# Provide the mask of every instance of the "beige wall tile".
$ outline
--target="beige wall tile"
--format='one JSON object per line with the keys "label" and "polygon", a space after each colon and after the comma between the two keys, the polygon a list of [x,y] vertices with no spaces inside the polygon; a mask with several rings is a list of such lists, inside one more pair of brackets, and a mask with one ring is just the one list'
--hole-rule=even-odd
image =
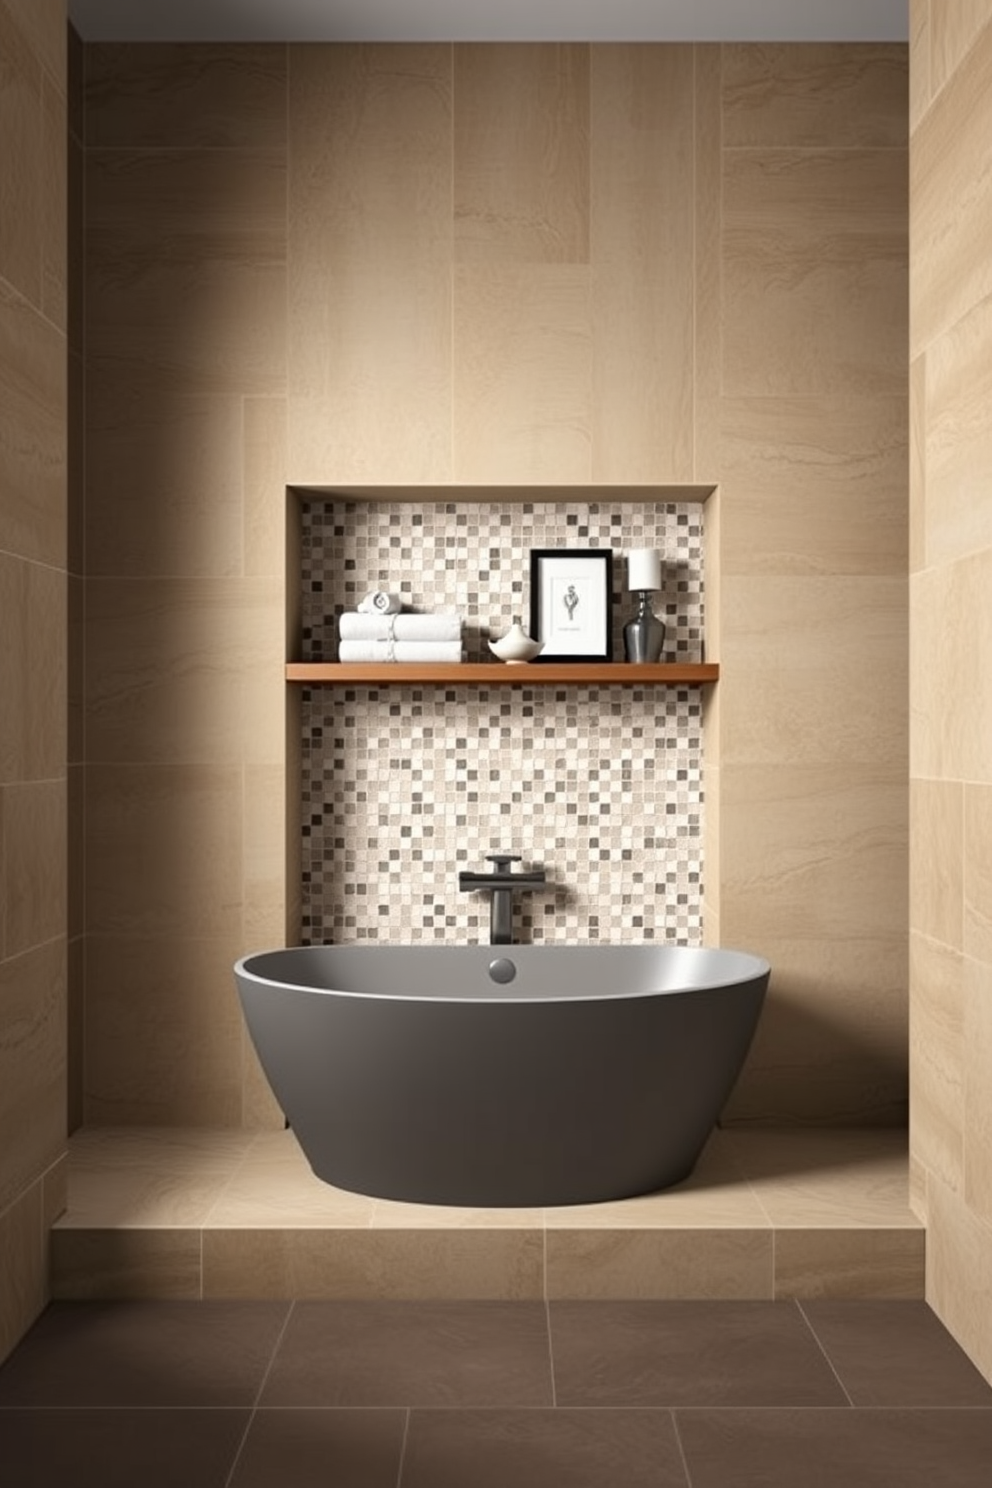
{"label": "beige wall tile", "polygon": [[952,327],[929,345],[926,356],[925,451],[926,502],[925,511],[926,562],[931,565],[951,562],[988,546],[992,522],[992,295],[975,306]]}
{"label": "beige wall tile", "polygon": [[88,844],[86,896],[88,932],[96,937],[176,937],[176,945],[202,938],[239,937],[241,933],[242,817],[242,771],[237,766],[95,765],[88,766],[87,795]]}
{"label": "beige wall tile", "polygon": [[288,575],[286,545],[287,511],[286,472],[287,468],[287,403],[285,399],[248,398],[244,403],[243,573],[247,576],[267,576],[277,578],[283,587]]}
{"label": "beige wall tile", "polygon": [[912,1150],[916,1159],[947,1186],[960,1191],[963,1186],[965,1091],[964,1068],[964,961],[959,953],[915,933],[911,935],[910,1068]]}
{"label": "beige wall tile", "polygon": [[189,396],[284,393],[286,360],[286,166],[282,150],[203,151],[90,151],[87,163],[87,237],[86,320],[87,349],[95,367],[113,366],[138,391]]}
{"label": "beige wall tile", "polygon": [[453,136],[454,184],[453,207],[455,261],[459,262],[585,263],[589,262],[590,201],[590,48],[582,44],[483,44],[457,44],[453,50],[454,121]]}
{"label": "beige wall tile", "polygon": [[[967,955],[976,961],[992,965],[992,787],[966,784],[963,791],[964,809],[964,889],[963,893],[964,925],[963,947]],[[944,871],[937,860],[934,865],[936,873]]]}
{"label": "beige wall tile", "polygon": [[910,769],[912,776],[964,780],[985,784],[992,783],[992,757],[987,746],[992,733],[992,668],[975,661],[992,655],[992,609],[987,602],[992,582],[992,546],[972,557],[913,575],[910,585],[911,616],[910,683],[912,718]]}
{"label": "beige wall tile", "polygon": [[43,147],[41,177],[41,304],[47,319],[64,333],[67,327],[67,298],[68,268],[66,247],[68,226],[67,155],[67,110],[64,78],[56,85],[46,77],[42,83],[42,141]]}
{"label": "beige wall tile", "polygon": [[337,1189],[315,1177],[291,1130],[256,1134],[235,1173],[229,1179],[209,1212],[210,1229],[366,1229],[370,1229],[375,1202],[371,1197]]}
{"label": "beige wall tile", "polygon": [[913,573],[925,566],[927,560],[926,549],[926,356],[922,355],[913,361],[910,368],[909,395],[909,507],[908,540],[909,571]]}
{"label": "beige wall tile", "polygon": [[283,715],[284,681],[282,582],[256,576],[252,581],[212,579],[91,579],[87,586],[86,643],[87,742],[90,757],[102,761],[134,761],[171,763],[222,762],[282,763],[285,747]]}
{"label": "beige wall tile", "polygon": [[904,393],[906,376],[906,233],[907,189],[905,159],[891,150],[746,150],[724,152],[723,209],[724,333],[723,388],[730,396],[786,396],[860,392],[875,395]]}
{"label": "beige wall tile", "polygon": [[34,307],[41,307],[42,178],[37,144],[42,132],[42,68],[22,29],[28,7],[20,0],[13,12],[9,5],[0,6],[0,54],[4,59],[4,85],[0,93],[0,131],[5,145],[0,166],[0,280],[13,287]]}
{"label": "beige wall tile", "polygon": [[922,1299],[925,1291],[925,1232],[922,1226],[917,1229],[874,1230],[866,1233],[841,1230],[780,1229],[776,1233],[775,1266],[775,1299],[856,1298]]}
{"label": "beige wall tile", "polygon": [[720,102],[723,47],[713,44],[694,46],[695,283],[694,329],[695,479],[706,479],[718,469],[709,459],[708,429],[710,413],[721,390],[722,366],[721,242],[722,226],[722,112]]}
{"label": "beige wall tile", "polygon": [[196,1231],[205,1224],[220,1192],[236,1172],[251,1146],[252,1138],[239,1131],[187,1127],[89,1126],[72,1137],[69,1150],[71,1205],[59,1228],[87,1231],[114,1227],[150,1229],[182,1228]]}
{"label": "beige wall tile", "polygon": [[987,28],[991,18],[986,0],[940,0],[930,6],[930,36],[932,67],[932,84],[934,92],[939,91],[952,77],[983,28]]}
{"label": "beige wall tile", "polygon": [[586,1230],[548,1230],[547,1235],[547,1298],[582,1298],[611,1299],[772,1298],[773,1236],[766,1228],[605,1231],[595,1228]]}
{"label": "beige wall tile", "polygon": [[988,1077],[992,1064],[992,960],[967,958],[964,969],[963,1071],[964,1091],[963,1135],[964,1141],[964,1197],[974,1215],[992,1227],[992,1080]]}
{"label": "beige wall tile", "polygon": [[288,468],[289,483],[447,481],[451,475],[451,205],[452,201],[451,54],[450,46],[347,46],[290,48],[289,344],[291,348]]}
{"label": "beige wall tile", "polygon": [[795,576],[858,575],[904,575],[907,561],[906,497],[907,463],[906,396],[853,399],[837,395],[817,398],[725,398],[720,403],[718,443],[713,454],[723,490],[724,514],[723,574]]}
{"label": "beige wall tile", "polygon": [[905,146],[907,139],[907,54],[904,46],[879,44],[747,44],[724,45],[722,98],[724,142],[727,148],[782,145],[812,147]]}
{"label": "beige wall tile", "polygon": [[910,780],[910,925],[920,934],[958,950],[964,949],[962,906],[965,828],[964,788],[959,782],[928,780]]}
{"label": "beige wall tile", "polygon": [[986,1378],[992,1383],[992,1227],[965,1205],[960,1195],[933,1178],[929,1185],[929,1216],[927,1254],[927,1300],[938,1316]]}
{"label": "beige wall tile", "polygon": [[593,368],[592,481],[686,481],[693,477],[694,193],[694,73],[691,46],[613,45],[592,48],[592,183],[591,216]]}
{"label": "beige wall tile", "polygon": [[911,130],[916,127],[929,105],[931,97],[931,0],[909,0],[909,61],[910,65],[909,88],[909,116]]}
{"label": "beige wall tile", "polygon": [[591,472],[593,338],[591,334],[590,273],[587,267],[568,265],[505,266],[461,265],[455,276],[454,328],[458,351],[454,381],[454,479],[470,483],[589,483]]}
{"label": "beige wall tile", "polygon": [[107,1229],[77,1230],[55,1227],[51,1233],[51,1294],[58,1300],[133,1299],[195,1301],[201,1298],[200,1232],[175,1228],[152,1229],[117,1226]]}
{"label": "beige wall tile", "polygon": [[66,1061],[67,1065],[66,1093],[67,1109],[67,1130],[71,1135],[83,1125],[84,1115],[86,1011],[85,1000],[85,966],[86,944],[84,937],[69,940],[67,951]]}
{"label": "beige wall tile", "polygon": [[0,1207],[0,1253],[3,1257],[3,1284],[0,1288],[0,1364],[8,1356],[44,1308],[48,1298],[47,1277],[45,1273],[41,1182],[37,1181],[6,1208]]}
{"label": "beige wall tile", "polygon": [[64,1151],[66,1132],[66,1065],[65,1042],[66,993],[66,955],[64,941],[57,940],[0,963],[0,1029],[4,1030],[0,1050],[0,1129],[5,1135],[0,1151],[0,1211],[13,1203]]}
{"label": "beige wall tile", "polygon": [[200,937],[181,932],[171,939],[90,936],[87,945],[85,1107],[86,1122],[116,1125],[238,1126],[241,1120],[242,1020],[233,977],[233,964],[241,952],[240,935]]}
{"label": "beige wall tile", "polygon": [[0,278],[0,394],[5,412],[0,429],[0,483],[5,494],[0,513],[0,550],[64,569],[67,549],[66,501],[67,479],[66,430],[67,368],[65,338],[57,329]]}
{"label": "beige wall tile", "polygon": [[285,765],[247,765],[244,780],[244,913],[243,954],[275,948],[287,943],[286,854],[285,850],[287,785]]}
{"label": "beige wall tile", "polygon": [[60,780],[7,785],[4,789],[3,848],[6,886],[5,901],[6,916],[5,953],[10,958],[67,934],[67,791],[64,777]]}
{"label": "beige wall tile", "polygon": [[992,173],[989,169],[988,99],[992,94],[992,27],[984,28],[954,74],[954,86],[939,93],[914,132],[911,170],[910,229],[913,246],[913,271],[911,281],[911,314],[912,356],[916,357],[992,291],[992,258],[987,251],[987,231],[992,193]]}
{"label": "beige wall tile", "polygon": [[4,0],[4,8],[8,11],[32,52],[40,62],[52,81],[63,86],[66,73],[67,32],[64,0]]}
{"label": "beige wall tile", "polygon": [[86,48],[86,108],[88,148],[151,147],[229,149],[285,146],[286,134],[286,49],[284,45],[222,44],[89,43]]}

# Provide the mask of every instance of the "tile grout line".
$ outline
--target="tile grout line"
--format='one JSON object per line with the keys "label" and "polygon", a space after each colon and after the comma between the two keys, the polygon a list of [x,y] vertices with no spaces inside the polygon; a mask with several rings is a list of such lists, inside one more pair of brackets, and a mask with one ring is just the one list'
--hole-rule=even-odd
{"label": "tile grout line", "polygon": [[550,1303],[547,1297],[545,1297],[545,1315],[550,1373],[551,1391],[551,1403],[552,1409],[557,1409],[557,1396],[556,1377],[554,1359],[554,1349],[551,1324]]}
{"label": "tile grout line", "polygon": [[796,1297],[795,1304],[799,1311],[816,1344],[842,1391],[850,1407],[855,1410],[856,1406],[835,1366],[804,1309],[801,1300]]}
{"label": "tile grout line", "polygon": [[412,1407],[406,1406],[405,1411],[404,1430],[400,1450],[395,1488],[401,1488],[412,1415]]}
{"label": "tile grout line", "polygon": [[686,1482],[688,1488],[693,1488],[692,1478],[678,1422],[678,1414],[676,1408],[668,1408]]}
{"label": "tile grout line", "polygon": [[248,1420],[232,1461],[230,1469],[224,1482],[224,1488],[230,1488],[256,1415],[262,1395],[287,1330],[296,1305],[295,1300],[290,1300],[282,1326],[272,1348],[270,1356],[249,1411]]}

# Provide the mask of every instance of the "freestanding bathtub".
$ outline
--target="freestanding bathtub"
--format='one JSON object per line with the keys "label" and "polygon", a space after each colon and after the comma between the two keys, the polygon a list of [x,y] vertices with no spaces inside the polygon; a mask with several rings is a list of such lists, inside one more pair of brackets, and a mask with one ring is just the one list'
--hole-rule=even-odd
{"label": "freestanding bathtub", "polygon": [[652,1192],[689,1176],[742,1066],[760,1014],[770,972],[767,961],[735,950],[642,946],[322,946],[278,950],[242,958],[234,969],[242,1007],[266,1076],[315,1174],[337,1187],[380,1197],[455,1206],[524,1207],[589,1203]]}

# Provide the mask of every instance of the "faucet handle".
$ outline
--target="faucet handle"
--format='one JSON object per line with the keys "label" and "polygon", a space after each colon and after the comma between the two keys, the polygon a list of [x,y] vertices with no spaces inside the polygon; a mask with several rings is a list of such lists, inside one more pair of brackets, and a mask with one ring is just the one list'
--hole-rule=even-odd
{"label": "faucet handle", "polygon": [[492,862],[498,872],[502,872],[508,869],[509,865],[513,862],[517,862],[521,861],[521,857],[517,855],[497,853],[496,854],[486,855],[486,861]]}

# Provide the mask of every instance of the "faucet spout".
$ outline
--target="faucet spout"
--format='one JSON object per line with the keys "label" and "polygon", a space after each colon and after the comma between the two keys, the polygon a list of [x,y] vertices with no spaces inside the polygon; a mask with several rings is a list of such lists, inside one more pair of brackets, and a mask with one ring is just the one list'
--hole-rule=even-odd
{"label": "faucet spout", "polygon": [[542,886],[546,880],[544,868],[539,868],[524,872],[514,872],[509,865],[520,860],[518,856],[500,853],[488,856],[487,860],[495,865],[491,873],[459,872],[459,886],[461,890],[489,892],[491,900],[490,945],[507,945],[512,943],[512,922],[513,890],[518,889],[532,889]]}

